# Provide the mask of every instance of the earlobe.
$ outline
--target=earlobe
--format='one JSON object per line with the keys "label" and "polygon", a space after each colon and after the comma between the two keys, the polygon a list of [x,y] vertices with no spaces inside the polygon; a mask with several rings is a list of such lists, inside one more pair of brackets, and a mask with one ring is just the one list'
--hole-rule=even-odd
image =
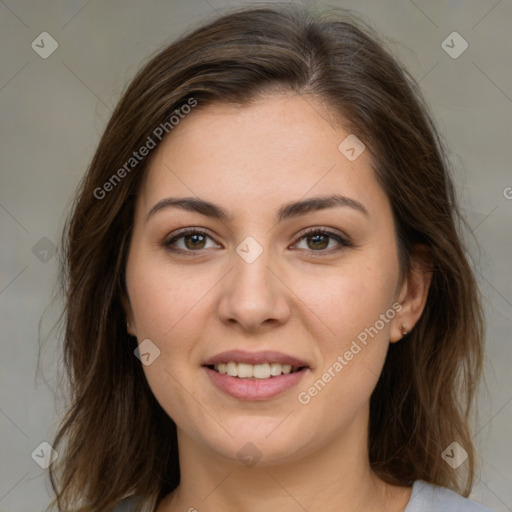
{"label": "earlobe", "polygon": [[407,324],[402,320],[403,314],[403,303],[400,303],[401,308],[399,312],[393,321],[391,325],[390,340],[389,338],[390,343],[395,343],[399,341],[405,337],[409,333],[410,329],[409,329]]}

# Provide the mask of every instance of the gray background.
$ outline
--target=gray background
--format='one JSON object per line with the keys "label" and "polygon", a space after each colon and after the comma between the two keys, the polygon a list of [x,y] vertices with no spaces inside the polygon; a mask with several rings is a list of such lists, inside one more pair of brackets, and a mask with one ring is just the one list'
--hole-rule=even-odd
{"label": "gray background", "polygon": [[[91,158],[108,117],[127,82],[152,53],[222,7],[236,4],[219,0],[163,1],[88,1],[48,2],[0,0],[0,69],[1,155],[0,222],[2,244],[0,251],[1,365],[0,388],[0,512],[42,511],[49,502],[47,474],[30,456],[42,441],[51,441],[64,403],[54,399],[59,363],[55,334],[48,334],[59,310],[59,302],[48,309],[41,330],[47,340],[41,362],[43,373],[36,375],[39,321],[51,298],[57,278],[58,258],[53,255],[74,190]],[[468,244],[485,300],[488,324],[488,341],[485,372],[487,386],[481,387],[475,440],[481,455],[481,467],[472,498],[500,512],[512,511],[512,431],[511,326],[512,294],[510,265],[512,205],[511,141],[512,87],[512,0],[421,1],[417,0],[330,2],[356,11],[390,41],[389,47],[419,81],[449,147],[461,204],[480,248],[469,237]],[[440,45],[455,30],[470,44],[467,50],[454,60]],[[58,43],[58,49],[45,60],[30,45],[43,32],[48,32]]]}

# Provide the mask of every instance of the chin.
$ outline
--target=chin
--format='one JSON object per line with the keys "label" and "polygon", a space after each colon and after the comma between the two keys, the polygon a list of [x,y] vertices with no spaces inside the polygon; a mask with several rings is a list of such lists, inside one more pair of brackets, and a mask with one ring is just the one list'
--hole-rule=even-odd
{"label": "chin", "polygon": [[305,426],[296,422],[295,425],[287,424],[286,415],[281,414],[277,417],[250,418],[246,416],[238,418],[225,424],[226,428],[234,437],[229,437],[224,431],[221,437],[217,435],[212,438],[204,431],[203,443],[209,446],[211,450],[225,459],[251,467],[256,464],[261,467],[263,465],[278,465],[296,460],[317,449],[311,439],[318,439],[319,436],[307,436]]}

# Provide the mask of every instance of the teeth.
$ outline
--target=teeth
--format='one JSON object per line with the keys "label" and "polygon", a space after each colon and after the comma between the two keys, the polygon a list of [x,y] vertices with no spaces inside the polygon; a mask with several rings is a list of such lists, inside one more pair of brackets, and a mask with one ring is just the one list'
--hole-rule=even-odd
{"label": "teeth", "polygon": [[[214,365],[214,370],[215,370],[222,374],[226,374],[233,377],[244,378],[266,379],[272,376],[278,376],[282,374],[288,374],[292,372],[292,365],[283,365],[279,363],[266,363],[254,365],[243,363],[237,363],[232,361],[227,363],[219,363],[218,365]],[[294,367],[294,371],[298,369]]]}
{"label": "teeth", "polygon": [[270,377],[271,375],[271,367],[269,363],[264,363],[262,364],[254,365],[253,370],[253,375],[255,378],[262,379],[266,379]]}
{"label": "teeth", "polygon": [[238,369],[237,374],[238,372],[238,377],[243,378],[249,378],[253,377],[253,365],[241,363],[238,363]]}
{"label": "teeth", "polygon": [[272,363],[270,366],[270,374],[273,376],[277,376],[281,374],[281,370],[284,373],[289,373],[288,367],[289,368],[291,367],[288,365],[282,365],[278,363]]}
{"label": "teeth", "polygon": [[230,362],[226,364],[226,373],[231,376],[235,377],[238,376],[238,368],[235,362]]}

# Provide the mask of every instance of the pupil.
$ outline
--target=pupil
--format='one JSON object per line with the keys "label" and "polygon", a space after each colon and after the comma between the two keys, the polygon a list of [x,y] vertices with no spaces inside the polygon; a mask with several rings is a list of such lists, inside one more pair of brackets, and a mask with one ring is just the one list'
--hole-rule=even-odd
{"label": "pupil", "polygon": [[[314,247],[319,248],[324,248],[325,244],[326,235],[319,234],[311,237],[310,238],[314,240],[313,245],[314,243]],[[320,241],[321,246],[316,242]],[[323,240],[323,245],[322,242],[322,238]]]}
{"label": "pupil", "polygon": [[192,240],[194,240],[195,241],[191,243],[191,245],[193,248],[197,248],[199,242],[200,245],[203,241],[202,239],[204,238],[203,235],[197,234],[193,235],[189,235],[187,238],[188,243],[189,242]]}

